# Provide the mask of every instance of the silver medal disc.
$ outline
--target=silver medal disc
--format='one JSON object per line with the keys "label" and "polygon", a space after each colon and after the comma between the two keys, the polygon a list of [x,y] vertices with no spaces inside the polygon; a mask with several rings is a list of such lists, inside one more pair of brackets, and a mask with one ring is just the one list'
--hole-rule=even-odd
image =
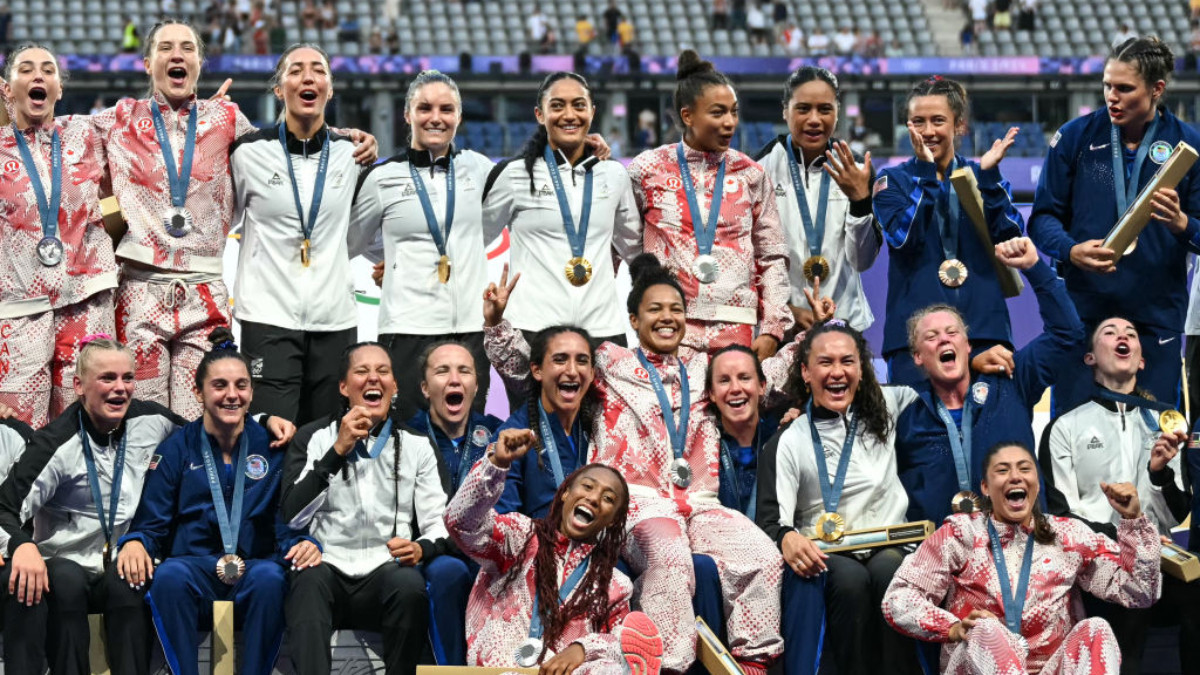
{"label": "silver medal disc", "polygon": [[700,283],[707,284],[714,283],[717,279],[720,269],[719,263],[713,255],[703,254],[696,257],[693,262],[691,268],[693,274]]}
{"label": "silver medal disc", "polygon": [[670,468],[670,478],[672,483],[678,487],[682,488],[686,488],[690,485],[691,477],[691,470],[686,460],[682,458],[678,458],[673,461]]}
{"label": "silver medal disc", "polygon": [[63,259],[64,251],[63,243],[57,237],[45,237],[37,243],[36,253],[39,260],[43,265],[50,267],[55,266],[61,263]]}
{"label": "silver medal disc", "polygon": [[195,230],[193,215],[186,208],[178,207],[173,207],[164,214],[164,226],[167,233],[172,237],[181,238],[190,234]]}
{"label": "silver medal disc", "polygon": [[517,665],[522,668],[532,668],[538,666],[538,659],[541,654],[544,645],[540,639],[530,637],[518,647],[514,655]]}

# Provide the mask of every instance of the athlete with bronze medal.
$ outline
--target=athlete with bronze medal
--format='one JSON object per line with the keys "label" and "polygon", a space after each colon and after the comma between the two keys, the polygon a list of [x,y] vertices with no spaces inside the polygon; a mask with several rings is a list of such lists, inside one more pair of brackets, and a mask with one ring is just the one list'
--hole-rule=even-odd
{"label": "athlete with bronze medal", "polygon": [[[965,264],[958,257],[959,226],[961,206],[953,188],[947,188],[945,192],[947,203],[947,210],[937,208],[938,229],[944,258],[938,269],[938,277],[942,284],[950,288],[962,287],[970,274]],[[948,185],[949,176],[957,170],[957,158],[953,158],[946,172],[944,184]]]}
{"label": "athlete with bronze medal", "polygon": [[322,202],[330,155],[330,131],[326,131],[318,163],[308,215],[306,220],[301,201],[290,152],[287,143],[287,124],[279,124],[279,139],[286,160],[297,216],[300,222],[303,238],[299,252],[302,265],[307,268],[311,265],[311,244],[312,232],[317,222]]}
{"label": "athlete with bronze medal", "polygon": [[120,500],[120,494],[126,456],[126,434],[121,434],[116,450],[109,494],[110,498],[107,518],[96,464],[89,437],[83,422],[83,411],[79,415],[78,430],[84,457],[89,485],[105,542],[102,551],[103,567],[107,570],[112,561],[112,551],[116,545],[114,532]]}
{"label": "athlete with bronze medal", "polygon": [[215,461],[207,432],[200,433],[204,465],[221,537],[224,555],[219,558],[216,564],[216,574],[221,581],[229,585],[235,585],[245,572],[246,568],[244,560],[237,554],[238,544],[238,535],[241,527],[249,444],[249,434],[242,432],[237,462],[233,467],[235,478],[231,503],[227,508],[222,485],[218,476]]}
{"label": "athlete with bronze medal", "polygon": [[576,287],[584,286],[592,278],[592,264],[583,256],[585,247],[592,203],[594,172],[588,169],[585,174],[583,199],[579,224],[576,228],[554,152],[548,142],[543,150],[544,159],[554,187],[563,221],[564,230],[570,244],[572,256],[563,269],[567,280]]}
{"label": "athlete with bronze medal", "polygon": [[945,426],[953,457],[959,490],[951,500],[951,512],[956,513],[971,513],[981,509],[982,505],[981,498],[971,488],[969,464],[971,453],[972,428],[977,408],[972,405],[973,397],[969,397],[961,410],[961,423],[957,425],[951,413],[940,398],[936,399],[937,414]]}
{"label": "athlete with bronze medal", "polygon": [[427,189],[416,166],[409,160],[408,164],[410,175],[419,200],[426,223],[439,254],[437,265],[437,274],[440,284],[449,283],[451,272],[451,261],[446,252],[455,212],[455,174],[453,154],[447,152],[446,187],[446,199],[444,223],[444,232],[439,227]]}
{"label": "athlete with bronze medal", "polygon": [[676,148],[677,160],[680,168],[681,180],[686,197],[689,215],[696,241],[698,255],[694,259],[691,266],[691,272],[700,283],[705,285],[715,283],[720,273],[720,265],[716,257],[712,254],[720,215],[726,166],[726,159],[721,159],[716,176],[708,214],[707,223],[703,221],[696,190],[684,151],[684,145],[681,141]]}

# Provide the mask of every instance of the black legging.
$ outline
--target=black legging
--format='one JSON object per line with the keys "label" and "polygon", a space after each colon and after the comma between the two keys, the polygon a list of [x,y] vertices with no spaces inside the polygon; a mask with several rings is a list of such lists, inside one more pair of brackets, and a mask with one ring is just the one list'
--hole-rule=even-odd
{"label": "black legging", "polygon": [[828,640],[837,662],[839,675],[877,675],[885,670],[891,674],[917,673],[916,646],[912,640],[901,635],[885,623],[881,608],[882,599],[895,573],[904,559],[904,551],[898,548],[885,548],[879,550],[863,563],[848,555],[834,554],[825,561],[828,568],[825,591]]}

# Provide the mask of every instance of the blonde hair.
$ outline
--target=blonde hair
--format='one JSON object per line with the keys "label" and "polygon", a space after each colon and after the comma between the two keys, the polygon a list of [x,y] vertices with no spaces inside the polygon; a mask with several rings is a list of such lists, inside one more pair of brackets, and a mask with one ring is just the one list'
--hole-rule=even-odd
{"label": "blonde hair", "polygon": [[82,378],[91,371],[96,352],[107,351],[116,351],[126,354],[132,362],[133,355],[130,349],[124,344],[110,337],[96,337],[89,340],[86,337],[79,347],[76,366],[76,377]]}

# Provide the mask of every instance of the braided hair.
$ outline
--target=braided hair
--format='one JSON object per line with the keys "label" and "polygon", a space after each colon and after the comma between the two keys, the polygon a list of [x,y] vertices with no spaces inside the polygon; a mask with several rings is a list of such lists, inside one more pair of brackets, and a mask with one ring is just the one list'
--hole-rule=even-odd
{"label": "braided hair", "polygon": [[[532,574],[539,599],[538,609],[543,627],[543,652],[539,656],[540,662],[547,650],[558,641],[569,622],[578,617],[587,617],[592,632],[606,632],[614,628],[606,624],[612,610],[607,591],[625,542],[629,495],[628,485],[620,473],[608,465],[593,462],[580,468],[566,478],[556,491],[549,513],[533,523],[533,536],[528,539],[518,559],[525,560],[531,547],[537,546]],[[562,520],[564,495],[586,473],[593,470],[606,470],[616,476],[622,487],[622,495],[613,520],[599,535],[590,556],[589,567],[575,593],[562,606],[557,602],[559,591],[555,546]],[[520,577],[521,566],[514,564],[502,583],[505,590]]]}
{"label": "braided hair", "polygon": [[[1175,57],[1169,46],[1153,34],[1129,39],[1113,47],[1106,60],[1106,65],[1113,60],[1132,65],[1150,89],[1158,82],[1169,83],[1175,67]],[[1163,105],[1160,98],[1158,105]]]}
{"label": "braided hair", "polygon": [[[545,125],[539,123],[523,147],[520,155],[530,180],[530,195],[534,194],[536,190],[533,178],[534,166],[538,160],[543,159],[545,147],[548,143],[548,132]],[[585,78],[578,74],[567,71],[557,71],[546,76],[540,85],[536,94],[537,106],[540,110],[543,105],[544,100],[550,89],[557,82],[567,79],[573,80],[582,86],[591,100],[591,89]]]}

